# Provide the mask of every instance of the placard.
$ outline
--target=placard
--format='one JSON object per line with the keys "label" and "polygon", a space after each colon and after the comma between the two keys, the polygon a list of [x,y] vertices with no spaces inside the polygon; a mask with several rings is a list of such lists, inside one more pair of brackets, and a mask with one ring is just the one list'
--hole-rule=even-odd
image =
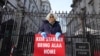
{"label": "placard", "polygon": [[49,34],[48,33],[47,38],[41,38],[43,37],[39,34],[35,34],[35,39],[34,52],[34,56],[65,56],[65,48],[64,37],[62,34],[58,40],[57,38],[56,40],[55,35]]}

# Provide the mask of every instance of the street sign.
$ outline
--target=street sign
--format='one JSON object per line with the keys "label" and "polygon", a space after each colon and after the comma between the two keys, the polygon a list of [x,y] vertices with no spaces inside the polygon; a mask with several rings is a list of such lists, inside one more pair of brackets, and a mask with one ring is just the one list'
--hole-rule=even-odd
{"label": "street sign", "polygon": [[78,51],[80,50],[76,51],[76,56],[90,56],[90,55],[89,51]]}
{"label": "street sign", "polygon": [[88,42],[83,42],[79,43],[75,43],[75,55],[78,56],[91,56],[90,53],[90,46]]}
{"label": "street sign", "polygon": [[76,43],[76,49],[89,49],[89,43]]}

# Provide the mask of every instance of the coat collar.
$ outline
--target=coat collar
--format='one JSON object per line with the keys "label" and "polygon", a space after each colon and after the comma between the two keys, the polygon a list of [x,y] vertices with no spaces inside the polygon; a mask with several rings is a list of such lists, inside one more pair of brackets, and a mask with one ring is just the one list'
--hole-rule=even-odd
{"label": "coat collar", "polygon": [[[42,21],[45,23],[50,23],[46,20]],[[56,22],[53,24],[60,23],[58,21],[54,21]]]}
{"label": "coat collar", "polygon": [[53,27],[59,24],[59,22],[58,21],[54,21],[56,22],[52,25],[46,20],[42,21],[46,24],[48,24],[52,26]]}

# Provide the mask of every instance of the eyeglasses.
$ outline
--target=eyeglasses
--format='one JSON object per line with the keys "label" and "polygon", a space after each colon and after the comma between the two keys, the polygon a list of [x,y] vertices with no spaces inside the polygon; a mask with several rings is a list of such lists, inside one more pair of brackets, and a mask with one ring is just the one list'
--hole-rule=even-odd
{"label": "eyeglasses", "polygon": [[50,16],[50,18],[54,18],[54,16]]}

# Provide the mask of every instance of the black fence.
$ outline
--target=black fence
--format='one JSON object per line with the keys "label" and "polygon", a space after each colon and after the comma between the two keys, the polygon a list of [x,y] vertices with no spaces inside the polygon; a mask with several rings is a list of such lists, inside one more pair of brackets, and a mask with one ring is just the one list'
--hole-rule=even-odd
{"label": "black fence", "polygon": [[[37,33],[38,33],[39,28],[42,23],[42,19],[43,21],[47,14],[48,13],[40,13],[24,12],[16,12],[13,11],[9,12],[1,12],[0,17],[1,18],[0,21],[1,21],[0,24],[0,28],[1,26],[0,31],[0,56],[11,56],[9,55],[16,56],[32,56],[34,53],[34,34]],[[81,55],[86,56],[100,56],[100,44],[99,46],[100,42],[100,28],[99,30],[100,24],[100,17],[99,19],[100,15],[98,14],[87,14],[83,15],[85,14],[69,13],[70,14],[64,13],[60,13],[61,12],[57,13],[54,13],[57,15],[59,23],[60,22],[61,22],[61,26],[62,30],[65,35],[66,52],[66,56],[83,56]]]}
{"label": "black fence", "polygon": [[67,40],[66,44],[67,42],[67,48],[68,56],[100,56],[99,52],[100,54],[100,44],[99,46],[100,42],[100,28],[99,30],[100,24],[100,16],[99,18],[100,14],[95,14],[83,13],[85,14],[81,13],[69,13],[67,17],[67,37],[69,38],[66,38]]}

